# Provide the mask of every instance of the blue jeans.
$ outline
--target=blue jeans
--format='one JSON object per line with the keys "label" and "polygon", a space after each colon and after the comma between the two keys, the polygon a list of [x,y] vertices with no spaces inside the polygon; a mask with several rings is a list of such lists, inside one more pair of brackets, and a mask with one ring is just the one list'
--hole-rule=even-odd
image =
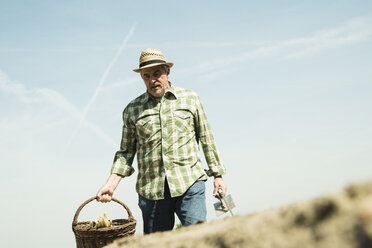
{"label": "blue jeans", "polygon": [[149,200],[139,195],[139,206],[142,212],[144,231],[145,234],[161,231],[172,230],[175,222],[175,212],[184,227],[201,221],[205,223],[206,219],[205,183],[204,181],[196,181],[182,196],[171,198],[168,185],[166,180],[165,187],[165,192],[164,199],[160,200]]}

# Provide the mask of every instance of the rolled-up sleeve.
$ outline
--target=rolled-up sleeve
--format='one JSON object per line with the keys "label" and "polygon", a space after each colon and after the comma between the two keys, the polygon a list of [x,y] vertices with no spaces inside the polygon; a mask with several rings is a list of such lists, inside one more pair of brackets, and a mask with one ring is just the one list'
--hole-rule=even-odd
{"label": "rolled-up sleeve", "polygon": [[123,110],[123,123],[122,136],[120,145],[120,149],[115,154],[114,161],[111,169],[111,173],[114,173],[122,176],[123,177],[127,177],[133,174],[135,170],[132,165],[135,156],[136,148],[135,125],[131,123],[129,116],[131,110],[129,105]]}
{"label": "rolled-up sleeve", "polygon": [[196,106],[197,110],[196,119],[196,131],[197,139],[199,140],[209,169],[206,172],[208,176],[219,176],[225,174],[226,171],[220,160],[215,141],[203,106],[200,100],[199,95],[196,100]]}

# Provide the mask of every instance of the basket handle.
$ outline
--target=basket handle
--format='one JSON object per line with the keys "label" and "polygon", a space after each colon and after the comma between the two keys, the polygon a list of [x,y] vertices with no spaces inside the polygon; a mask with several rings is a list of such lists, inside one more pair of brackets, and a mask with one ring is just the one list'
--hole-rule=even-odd
{"label": "basket handle", "polygon": [[[90,202],[98,198],[95,196],[90,198],[80,205],[80,206],[77,210],[74,217],[72,225],[74,226],[77,225],[77,220],[81,210],[82,210],[82,208]],[[118,203],[123,206],[126,210],[128,214],[128,219],[130,220],[134,220],[133,216],[130,210],[124,203],[120,201],[115,198],[112,198],[112,201],[114,201]]]}

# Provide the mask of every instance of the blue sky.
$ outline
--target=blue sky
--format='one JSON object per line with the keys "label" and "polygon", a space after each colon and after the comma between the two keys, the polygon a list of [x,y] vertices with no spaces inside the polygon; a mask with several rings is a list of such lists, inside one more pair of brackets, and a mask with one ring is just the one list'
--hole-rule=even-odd
{"label": "blue sky", "polygon": [[[200,95],[208,115],[222,159],[228,171],[225,180],[237,206],[236,214],[246,214],[336,191],[349,183],[366,181],[372,179],[372,3],[368,1],[209,1],[31,1],[0,1],[0,163],[3,172],[0,177],[3,194],[0,208],[5,225],[1,225],[0,231],[7,234],[2,241],[7,247],[51,247],[70,247],[74,245],[74,237],[70,227],[74,213],[81,203],[95,194],[108,176],[113,156],[119,145],[121,132],[121,112],[129,101],[145,91],[145,87],[138,75],[131,70],[137,67],[140,50],[152,47],[162,50],[168,60],[174,62],[170,79],[176,86],[193,89]],[[138,234],[143,230],[134,187],[135,175],[122,181],[114,196],[128,204],[138,222]],[[114,204],[93,203],[84,208],[79,219],[95,219],[106,210],[109,218],[122,218],[123,210]],[[212,181],[208,180],[208,220],[216,219],[213,212]],[[27,232],[19,239],[19,227],[21,223]]]}

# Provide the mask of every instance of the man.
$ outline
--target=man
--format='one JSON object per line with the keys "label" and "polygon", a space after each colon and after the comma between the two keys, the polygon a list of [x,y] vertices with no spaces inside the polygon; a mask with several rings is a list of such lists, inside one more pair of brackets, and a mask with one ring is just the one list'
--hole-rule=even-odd
{"label": "man", "polygon": [[[123,177],[130,176],[134,171],[132,164],[135,154],[137,153],[138,172],[136,190],[139,195],[139,206],[142,212],[145,234],[159,231],[172,230],[174,225],[174,212],[184,226],[206,221],[205,182],[208,176],[214,176],[214,196],[219,189],[226,193],[226,187],[222,178],[225,170],[220,161],[212,133],[205,112],[198,95],[190,90],[182,89],[174,86],[168,81],[173,63],[167,62],[163,54],[158,49],[147,49],[141,52],[139,63],[139,68],[133,70],[140,74],[146,86],[147,91],[129,103],[123,112],[123,129],[120,150],[116,153],[110,175],[106,183],[97,193],[97,200],[103,202],[110,201],[114,191]],[[203,168],[199,155],[199,143],[200,142],[209,168],[206,172]]]}

